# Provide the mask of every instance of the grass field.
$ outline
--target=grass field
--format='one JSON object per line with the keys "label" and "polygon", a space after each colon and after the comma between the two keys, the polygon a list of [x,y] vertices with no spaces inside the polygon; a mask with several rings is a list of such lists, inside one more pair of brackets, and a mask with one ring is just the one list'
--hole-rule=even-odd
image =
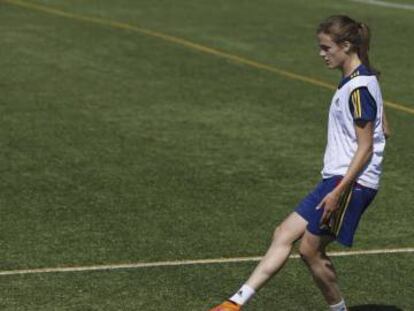
{"label": "grass field", "polygon": [[[413,178],[414,158],[413,41],[408,39],[414,26],[413,11],[387,8],[348,1],[323,0],[272,1],[222,0],[199,1],[101,0],[0,0],[0,145],[1,271],[38,268],[255,256],[262,256],[268,245],[273,229],[318,181],[325,144],[327,111],[332,91],[339,79],[338,73],[326,69],[318,57],[314,31],[318,22],[330,14],[345,13],[367,22],[373,28],[372,61],[382,72],[381,83],[385,99],[394,105],[386,107],[394,135],[387,145],[381,191],[365,216],[356,237],[355,250],[406,248],[414,246]],[[22,310],[206,310],[232,293],[247,278],[255,262],[57,273],[0,275],[0,310]],[[335,257],[346,297],[353,310],[414,310],[413,285],[414,274],[412,253]],[[324,310],[325,306],[302,263],[294,258],[280,274],[244,310]]]}

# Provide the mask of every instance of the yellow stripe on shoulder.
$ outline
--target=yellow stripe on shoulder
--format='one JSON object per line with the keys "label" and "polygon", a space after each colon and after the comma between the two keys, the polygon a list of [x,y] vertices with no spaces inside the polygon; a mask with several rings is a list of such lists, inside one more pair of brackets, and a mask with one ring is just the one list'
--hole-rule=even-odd
{"label": "yellow stripe on shoulder", "polygon": [[352,91],[351,97],[352,103],[354,110],[354,114],[353,112],[354,118],[356,118],[358,117],[358,111],[357,102],[355,90],[353,93]]}
{"label": "yellow stripe on shoulder", "polygon": [[355,90],[357,91],[356,97],[357,97],[358,115],[358,118],[362,117],[361,101],[360,92],[360,90],[359,89]]}

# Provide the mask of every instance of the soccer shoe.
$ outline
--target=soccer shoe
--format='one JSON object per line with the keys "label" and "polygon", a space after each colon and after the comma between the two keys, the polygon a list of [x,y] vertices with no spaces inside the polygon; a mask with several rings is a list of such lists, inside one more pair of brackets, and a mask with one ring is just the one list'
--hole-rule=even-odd
{"label": "soccer shoe", "polygon": [[226,301],[221,304],[211,309],[210,311],[239,311],[241,310],[241,306],[233,302],[229,301]]}

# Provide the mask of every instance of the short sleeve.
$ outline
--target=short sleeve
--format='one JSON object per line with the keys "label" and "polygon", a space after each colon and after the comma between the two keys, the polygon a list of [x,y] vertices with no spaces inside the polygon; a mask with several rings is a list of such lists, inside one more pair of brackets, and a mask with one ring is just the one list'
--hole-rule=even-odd
{"label": "short sleeve", "polygon": [[361,87],[354,90],[353,91],[350,96],[349,103],[350,111],[353,117],[354,121],[371,121],[375,120],[377,113],[377,106],[375,100],[369,92],[367,87]]}

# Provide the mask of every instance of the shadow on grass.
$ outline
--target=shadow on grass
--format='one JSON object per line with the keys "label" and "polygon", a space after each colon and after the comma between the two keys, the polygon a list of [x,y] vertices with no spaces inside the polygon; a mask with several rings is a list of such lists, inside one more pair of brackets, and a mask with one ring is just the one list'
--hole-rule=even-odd
{"label": "shadow on grass", "polygon": [[353,306],[349,308],[349,311],[403,311],[403,310],[395,306],[387,305],[379,305],[372,304],[368,305],[363,305]]}

